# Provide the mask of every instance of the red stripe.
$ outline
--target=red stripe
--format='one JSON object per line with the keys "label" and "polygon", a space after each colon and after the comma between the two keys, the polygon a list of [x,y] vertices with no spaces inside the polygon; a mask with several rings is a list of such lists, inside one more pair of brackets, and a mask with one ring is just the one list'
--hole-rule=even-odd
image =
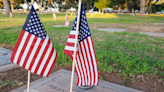
{"label": "red stripe", "polygon": [[36,44],[40,44],[39,45],[32,60],[31,62],[28,70],[31,70],[34,63],[41,48],[43,44],[44,40],[41,39],[40,43],[36,43]]}
{"label": "red stripe", "polygon": [[43,60],[48,49],[50,45],[50,38],[47,44],[46,42],[46,46],[42,54],[42,56],[41,56],[39,61],[35,69],[34,73],[38,73],[37,72]]}
{"label": "red stripe", "polygon": [[28,43],[31,36],[31,33],[28,33],[28,35],[24,44],[18,58],[17,63],[19,66],[20,62],[20,61],[26,48]]}
{"label": "red stripe", "polygon": [[25,32],[23,29],[20,34],[16,44],[13,50],[10,60],[11,61],[13,62],[15,55],[19,46]]}
{"label": "red stripe", "polygon": [[74,38],[75,40],[75,35],[70,34],[69,37],[70,38]]}
{"label": "red stripe", "polygon": [[[94,83],[95,85],[95,67],[93,63],[94,61],[93,62],[93,57],[95,57],[94,55],[92,58],[91,50],[89,50],[93,48],[90,48],[90,44],[88,40],[88,37],[86,40],[88,46],[89,52],[90,53],[88,53],[91,58],[92,68],[93,66],[93,71],[90,72],[93,72],[94,76],[91,77],[94,78]],[[89,84],[92,85],[93,85],[93,84]]]}
{"label": "red stripe", "polygon": [[33,49],[38,38],[36,35],[31,45],[27,55],[24,61],[23,65],[24,69],[30,56]]}
{"label": "red stripe", "polygon": [[[85,53],[87,61],[88,67],[89,65],[89,70],[86,68],[86,72],[89,72],[90,74],[90,69],[91,71],[90,66],[87,53],[84,41],[82,41],[84,49],[84,52],[82,53]],[[87,79],[88,79],[89,75],[87,73]],[[91,80],[91,74],[90,76],[90,82]],[[86,64],[84,65],[86,66]],[[88,81],[88,80],[87,80],[87,81]]]}
{"label": "red stripe", "polygon": [[94,48],[92,37],[90,35],[91,43],[92,41],[92,46],[95,57],[96,61],[95,60],[97,67],[98,77],[97,81],[98,79],[97,84],[94,85],[98,85],[99,81],[99,74],[98,67],[97,60]]}
{"label": "red stripe", "polygon": [[50,54],[42,70],[40,75],[43,75],[47,67],[47,66],[49,63],[54,52],[54,47],[52,47]]}
{"label": "red stripe", "polygon": [[70,46],[74,47],[75,44],[73,43],[68,42],[67,41],[66,46]]}
{"label": "red stripe", "polygon": [[57,52],[53,63],[51,66],[51,68],[50,68],[48,73],[46,77],[48,77],[53,67],[57,57]]}
{"label": "red stripe", "polygon": [[74,52],[75,51],[66,50],[65,48],[64,53],[65,54],[66,54],[70,56],[72,56]]}

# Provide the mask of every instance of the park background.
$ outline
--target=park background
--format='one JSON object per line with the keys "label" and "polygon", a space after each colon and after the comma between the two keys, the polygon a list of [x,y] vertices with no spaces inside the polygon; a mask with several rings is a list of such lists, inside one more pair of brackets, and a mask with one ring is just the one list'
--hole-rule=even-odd
{"label": "park background", "polygon": [[[99,71],[100,75],[100,79],[137,89],[142,90],[148,92],[163,92],[164,88],[164,37],[155,37],[139,33],[142,32],[149,32],[164,33],[164,18],[163,16],[164,4],[157,2],[152,2],[155,0],[141,0],[141,1],[145,1],[144,6],[144,11],[142,13],[140,12],[141,4],[140,0],[82,0],[86,9],[86,13],[89,26],[93,39],[96,54],[97,58]],[[71,27],[53,27],[53,25],[64,25],[66,20],[65,17],[66,11],[71,25],[75,19],[76,11],[73,10],[78,8],[76,7],[79,2],[72,0],[56,0],[61,2],[55,2],[55,0],[43,0],[44,4],[40,5],[45,8],[45,10],[38,7],[37,11],[38,15],[42,22],[53,44],[57,51],[58,57],[53,69],[52,72],[54,72],[60,69],[64,69],[71,70],[71,66],[72,62],[68,56],[63,53],[65,45],[71,29]],[[29,9],[22,9],[20,5],[23,5],[24,0],[9,0],[10,2],[8,3],[11,8],[8,12],[4,11],[5,6],[1,0],[0,0],[1,4],[0,5],[1,9],[0,14],[0,46],[8,49],[13,50],[15,44],[25,22]],[[0,73],[0,91],[7,92],[18,87],[27,84],[27,70],[20,68],[15,69],[11,70]],[[96,30],[100,28],[115,28],[128,29],[124,32],[105,32]],[[50,10],[53,4],[61,4],[61,8],[58,10]],[[31,74],[31,82],[37,79],[42,77],[35,74]],[[39,6],[42,0],[37,0],[37,5]],[[57,19],[52,18],[55,12]],[[30,5],[31,0],[25,0]],[[12,10],[12,17],[9,15]],[[123,6],[127,6],[127,8],[123,8]],[[92,6],[93,7],[88,7],[87,5]],[[94,11],[95,5],[97,7]],[[12,3],[11,5],[11,1],[15,1]],[[110,12],[112,8],[113,12]],[[125,11],[125,13],[120,11]]]}

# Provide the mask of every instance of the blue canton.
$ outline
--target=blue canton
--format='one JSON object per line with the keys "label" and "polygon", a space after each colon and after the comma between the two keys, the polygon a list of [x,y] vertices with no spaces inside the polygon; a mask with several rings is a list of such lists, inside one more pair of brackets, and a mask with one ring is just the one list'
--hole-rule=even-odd
{"label": "blue canton", "polygon": [[[81,6],[80,22],[79,25],[79,43],[91,35],[88,25],[86,16],[85,11],[83,4]],[[76,31],[77,18],[78,14],[77,14],[74,22],[71,30],[74,31]]]}
{"label": "blue canton", "polygon": [[31,5],[31,9],[29,14],[24,25],[23,30],[24,30],[30,33],[43,39],[45,39],[47,34],[38,16],[36,12],[33,7],[33,5]]}

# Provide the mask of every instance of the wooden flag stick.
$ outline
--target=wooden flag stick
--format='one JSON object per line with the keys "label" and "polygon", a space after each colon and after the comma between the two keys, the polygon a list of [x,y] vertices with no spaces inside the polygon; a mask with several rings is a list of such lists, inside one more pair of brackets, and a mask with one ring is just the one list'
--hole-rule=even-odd
{"label": "wooden flag stick", "polygon": [[27,84],[28,82],[27,87],[27,92],[29,92],[30,80],[30,71],[28,69],[28,79]]}
{"label": "wooden flag stick", "polygon": [[[27,92],[29,92],[30,82],[30,71],[28,69],[28,77],[27,84],[28,82],[27,87]],[[34,0],[31,0],[31,4],[34,4]]]}
{"label": "wooden flag stick", "polygon": [[74,48],[75,46],[74,51],[74,53],[72,67],[72,74],[71,79],[70,92],[72,92],[73,86],[73,82],[74,74],[75,66],[76,62],[75,64],[76,60],[75,62],[76,57],[76,53],[78,40],[78,36],[79,26],[80,17],[81,5],[81,0],[79,0],[78,13],[77,21],[76,28],[76,32],[75,43]]}

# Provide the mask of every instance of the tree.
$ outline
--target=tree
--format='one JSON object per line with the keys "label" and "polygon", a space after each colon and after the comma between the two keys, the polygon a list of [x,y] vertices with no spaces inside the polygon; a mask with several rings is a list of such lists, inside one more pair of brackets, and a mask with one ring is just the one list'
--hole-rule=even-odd
{"label": "tree", "polygon": [[140,16],[144,16],[145,12],[145,0],[140,0]]}
{"label": "tree", "polygon": [[139,9],[140,0],[128,0],[127,5],[128,5],[128,9],[133,12],[134,17],[135,15],[135,10],[138,9]]}
{"label": "tree", "polygon": [[118,6],[118,13],[120,13],[120,10],[123,9],[124,9],[124,5],[126,2],[126,0],[111,0],[111,5],[113,8],[117,8]]}
{"label": "tree", "polygon": [[85,0],[81,1],[83,2],[85,10],[89,11],[89,9],[93,9],[94,7],[94,2],[99,1],[97,0]]}
{"label": "tree", "polygon": [[110,6],[111,1],[109,0],[97,0],[99,1],[95,2],[95,5],[98,9],[99,7],[99,13],[101,8],[101,10],[105,10],[103,9],[106,8]]}
{"label": "tree", "polygon": [[5,13],[6,15],[10,14],[11,10],[10,9],[10,5],[8,0],[3,0],[3,3],[5,7]]}

